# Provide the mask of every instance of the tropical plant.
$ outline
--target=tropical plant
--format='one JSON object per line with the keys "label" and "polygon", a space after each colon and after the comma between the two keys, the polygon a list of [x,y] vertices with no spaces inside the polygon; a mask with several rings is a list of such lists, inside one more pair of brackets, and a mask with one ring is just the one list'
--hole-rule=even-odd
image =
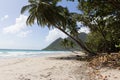
{"label": "tropical plant", "polygon": [[58,29],[74,40],[79,46],[89,54],[95,55],[97,53],[95,53],[89,49],[86,45],[78,36],[78,32],[76,23],[76,19],[73,18],[73,15],[76,13],[70,13],[67,8],[61,7],[63,6],[58,6],[57,3],[58,1],[62,1],[60,0],[29,0],[29,2],[28,0],[29,4],[23,7],[21,11],[21,13],[25,13],[23,12],[27,11],[29,12],[29,16],[26,22],[29,25],[31,25],[35,23],[36,20],[37,22],[37,24],[42,26],[43,28],[46,24],[48,28],[56,28]]}
{"label": "tropical plant", "polygon": [[61,45],[64,46],[64,47],[70,49],[68,48],[72,48],[76,45],[72,42],[74,41],[69,40],[66,38],[62,40]]}
{"label": "tropical plant", "polygon": [[[98,51],[110,53],[113,52],[118,52],[120,49],[116,47],[115,46],[115,45],[119,45],[120,43],[120,17],[119,13],[120,15],[120,10],[119,5],[120,7],[120,1],[112,0],[114,1],[110,0],[78,0],[79,2],[79,7],[78,5],[79,10],[83,13],[79,15],[77,15],[77,17],[78,21],[82,22],[85,26],[89,27],[91,31],[91,36],[90,34],[89,39],[92,38],[92,40],[89,40],[89,42],[93,44],[93,45],[90,45],[93,46],[94,45],[95,46],[94,43],[96,40],[96,46],[97,46],[99,47],[93,47],[94,48],[98,49],[96,50]],[[93,40],[93,36],[95,36],[95,35],[99,37],[95,37],[94,41]],[[100,46],[98,46],[99,44]]]}

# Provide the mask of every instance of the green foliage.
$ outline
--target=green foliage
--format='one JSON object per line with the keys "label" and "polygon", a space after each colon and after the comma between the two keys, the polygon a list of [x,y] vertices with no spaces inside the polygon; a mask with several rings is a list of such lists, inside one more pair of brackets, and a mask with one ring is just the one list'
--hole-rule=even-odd
{"label": "green foliage", "polygon": [[82,22],[84,25],[89,27],[91,31],[91,33],[88,38],[88,44],[91,48],[92,49],[97,52],[108,52],[106,53],[114,52],[118,52],[120,49],[114,45],[119,45],[120,43],[120,17],[119,13],[120,15],[120,11],[119,4],[120,6],[120,1],[117,1],[113,0],[115,1],[107,0],[108,1],[102,0],[78,0],[80,1],[79,3],[79,7],[78,5],[79,9],[83,12],[80,16],[79,14],[78,20]]}
{"label": "green foliage", "polygon": [[54,50],[57,51],[61,50],[65,50],[61,44],[62,38],[58,38],[58,39],[51,43],[50,45],[43,49],[43,50],[54,51]]}
{"label": "green foliage", "polygon": [[[58,39],[53,42],[47,47],[42,50],[60,50],[58,51],[63,50],[61,51],[67,50],[65,51],[72,50],[78,50],[76,51],[81,50],[82,50],[77,43],[74,42],[76,41],[74,41],[69,37],[64,39],[60,38]],[[84,42],[86,42],[87,34],[85,33],[80,33],[79,36],[82,40]]]}
{"label": "green foliage", "polygon": [[98,48],[100,51],[100,46],[103,47],[105,45],[101,45],[101,42],[104,42],[102,40],[102,36],[101,38],[100,34],[92,33],[90,33],[87,38],[86,44],[90,47],[89,48],[96,52],[98,52]]}
{"label": "green foliage", "polygon": [[[62,6],[58,6],[57,3],[58,2],[62,0],[29,0],[28,3],[29,1],[29,5],[24,6],[21,11],[21,13],[25,13],[23,12],[27,11],[29,12],[29,16],[27,20],[27,24],[30,25],[34,24],[36,20],[37,22],[37,24],[43,26],[41,27],[45,27],[45,25],[49,28],[56,28],[63,32],[64,33],[76,42],[80,47],[81,48],[87,52],[89,53],[93,53],[86,45],[79,37],[79,35],[77,27],[78,27],[77,25],[77,21],[74,17],[75,14],[76,16],[76,13],[70,13],[68,9]],[[68,43],[71,45],[72,45],[72,42]]]}
{"label": "green foliage", "polygon": [[35,20],[37,20],[37,24],[43,26],[47,25],[49,27],[54,26],[60,24],[65,24],[65,19],[61,14],[65,11],[60,11],[64,9],[64,8],[57,6],[54,5],[58,4],[56,2],[61,0],[48,0],[50,1],[46,0],[29,0],[29,3],[31,3],[25,6],[24,5],[21,11],[21,13],[25,13],[23,12],[28,11],[30,15],[29,16],[26,23],[29,25],[30,25],[34,24]]}
{"label": "green foliage", "polygon": [[73,41],[67,39],[63,39],[61,43],[61,45],[65,47],[66,48],[72,48],[76,45],[73,43]]}
{"label": "green foliage", "polygon": [[[61,0],[28,0],[29,4],[23,7],[21,11],[21,13],[25,13],[23,12],[27,11],[29,12],[29,16],[27,20],[27,24],[30,25],[34,24],[35,21],[37,21],[37,24],[43,26],[43,27],[47,26],[49,28],[56,28],[60,30],[72,39],[74,42],[69,41],[65,39],[64,41],[63,39],[63,44],[65,47],[69,46],[73,47],[75,45],[72,43],[75,43],[88,53],[95,54],[98,52],[105,52],[109,53],[112,52],[116,52],[120,50],[119,46],[120,42],[120,1],[118,0],[78,0],[79,4],[78,7],[82,14],[75,13],[69,12],[69,10],[65,7],[59,5],[58,7],[57,3],[60,1],[63,1]],[[78,31],[80,27],[77,24],[77,22],[81,22],[84,26],[89,27],[91,32],[88,37],[87,43],[84,43],[79,36],[79,32]],[[74,0],[66,0],[69,1],[76,1]]]}
{"label": "green foliage", "polygon": [[[69,41],[66,45],[67,40],[66,42],[67,39],[58,38],[58,39],[53,42],[47,47],[42,50],[56,51],[64,51],[75,50],[79,50],[77,49],[81,50],[80,49],[78,45],[76,46],[71,46],[71,43]],[[72,42],[72,41],[71,40],[71,42]]]}

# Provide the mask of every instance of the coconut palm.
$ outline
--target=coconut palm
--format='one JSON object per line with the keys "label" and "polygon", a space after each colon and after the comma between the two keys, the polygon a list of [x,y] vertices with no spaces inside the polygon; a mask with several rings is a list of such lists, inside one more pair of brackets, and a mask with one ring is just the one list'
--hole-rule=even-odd
{"label": "coconut palm", "polygon": [[[64,8],[60,6],[56,6],[57,2],[61,0],[29,0],[29,4],[23,7],[21,11],[21,13],[25,13],[23,12],[27,11],[29,12],[29,16],[26,22],[28,26],[29,25],[35,24],[34,23],[36,20],[37,22],[37,24],[42,26],[43,28],[46,24],[48,27],[49,28],[54,27],[58,29],[74,40],[82,49],[89,53],[93,53],[92,51],[88,49],[86,45],[82,42],[83,41],[75,37],[75,35],[71,35],[70,33],[72,32],[72,34],[75,33],[77,33],[77,30],[74,28],[76,24],[73,24],[72,20],[71,22],[71,17],[69,16],[70,14],[67,9],[68,8]],[[70,31],[65,31],[68,30]]]}
{"label": "coconut palm", "polygon": [[51,5],[47,0],[41,1],[43,0],[29,0],[29,5],[24,6],[21,11],[21,13],[23,13],[27,10],[28,10],[30,15],[29,16],[27,20],[27,24],[31,25],[34,24],[35,20],[37,20],[37,24],[43,26],[47,25],[49,28],[52,24],[52,26],[65,21],[64,17],[59,14],[58,11],[60,10],[56,10],[59,8],[57,8],[53,5]]}

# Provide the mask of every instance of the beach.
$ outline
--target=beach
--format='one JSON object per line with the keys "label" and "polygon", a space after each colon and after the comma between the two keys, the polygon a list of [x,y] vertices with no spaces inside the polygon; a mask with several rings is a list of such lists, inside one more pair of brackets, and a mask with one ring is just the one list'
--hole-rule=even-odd
{"label": "beach", "polygon": [[[87,62],[83,61],[76,60],[76,54],[72,53],[68,53],[70,54],[60,54],[48,55],[40,57],[34,57],[20,58],[16,58],[0,59],[0,80],[90,80],[90,75],[89,73],[90,69],[87,65]],[[102,77],[108,76],[106,75],[112,76],[107,80],[119,80],[120,76],[120,71],[116,70],[112,70],[112,72],[109,70],[103,69],[105,70],[101,70],[101,74],[105,75]],[[114,76],[111,75],[115,74],[114,75]],[[106,70],[105,72],[103,71]],[[102,78],[100,79],[102,80]]]}

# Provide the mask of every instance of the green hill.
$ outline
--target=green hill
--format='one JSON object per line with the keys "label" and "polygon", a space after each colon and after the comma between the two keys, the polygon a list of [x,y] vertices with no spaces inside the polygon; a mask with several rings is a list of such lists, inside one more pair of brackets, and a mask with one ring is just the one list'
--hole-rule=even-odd
{"label": "green hill", "polygon": [[[75,45],[73,48],[65,48],[65,47],[61,45],[63,39],[61,38],[59,38],[53,42],[47,47],[42,50],[53,51],[62,51],[75,50],[81,50],[79,46],[76,44]],[[85,33],[80,33],[79,36],[81,39],[81,40],[86,41],[87,34]],[[71,40],[72,39],[68,37],[67,39]]]}

